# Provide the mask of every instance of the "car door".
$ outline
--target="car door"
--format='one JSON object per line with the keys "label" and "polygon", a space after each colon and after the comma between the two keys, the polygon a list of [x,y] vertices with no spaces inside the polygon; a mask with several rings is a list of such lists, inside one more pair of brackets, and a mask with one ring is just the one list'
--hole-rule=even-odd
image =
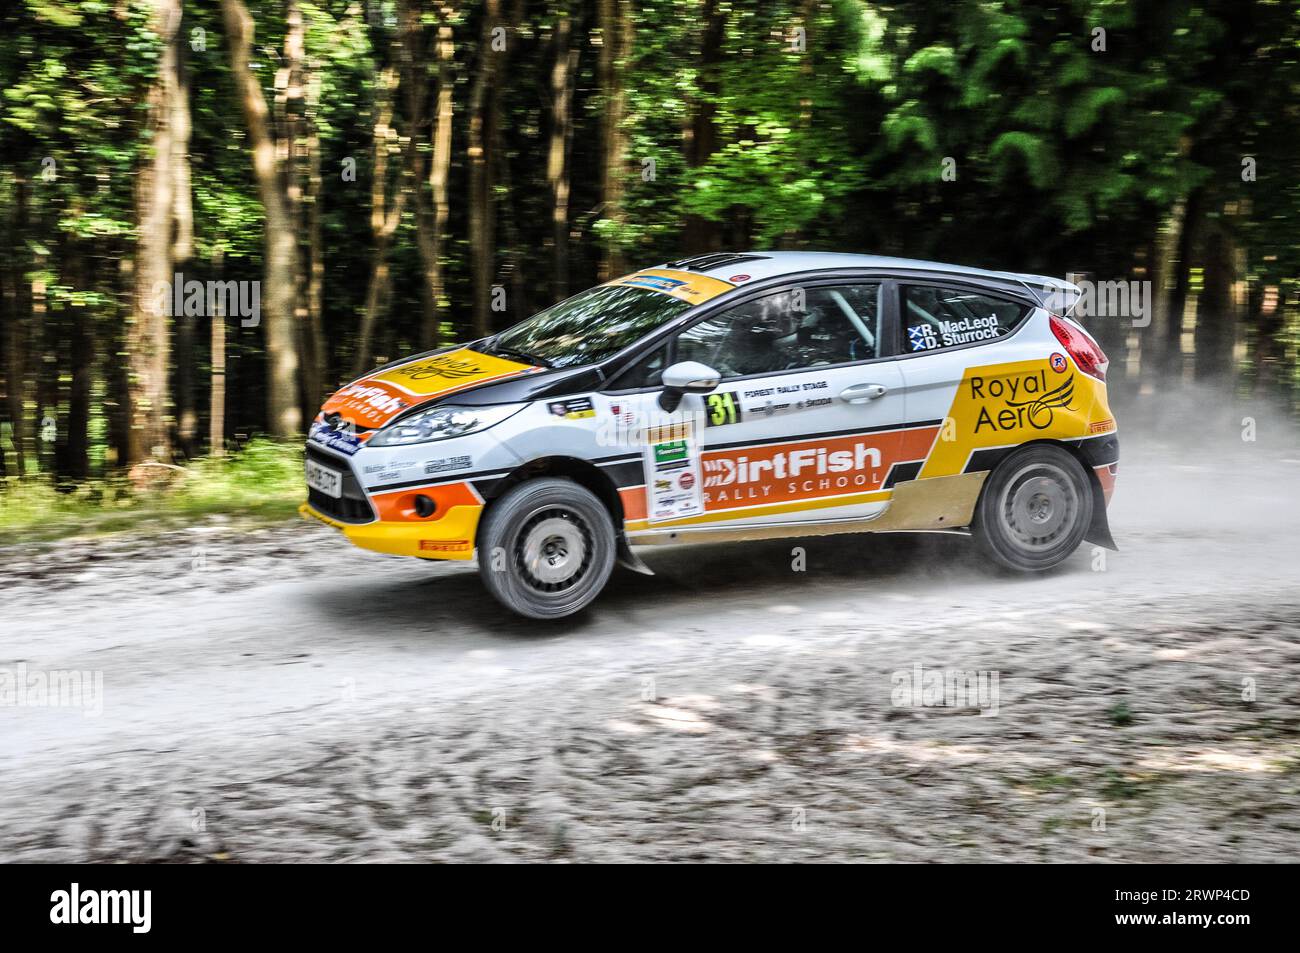
{"label": "car door", "polygon": [[[980,464],[980,450],[1015,444],[1025,438],[1013,430],[1003,430],[998,422],[1008,406],[1006,401],[988,402],[991,412],[986,419],[975,417],[976,408],[963,389],[980,392],[1006,393],[1013,409],[1025,400],[1040,397],[1055,374],[1041,370],[1043,346],[1024,335],[1015,335],[1034,310],[1031,305],[985,288],[943,282],[905,281],[898,285],[902,345],[899,363],[905,382],[907,414],[914,420],[947,421],[944,439],[936,444],[919,475],[925,478],[958,474]],[[1044,378],[1044,388],[1039,388],[1039,374]]]}
{"label": "car door", "polygon": [[[695,423],[692,452],[697,453],[703,513],[682,518],[669,508],[657,513],[652,499],[648,507],[648,526],[738,527],[868,518],[885,508],[898,465],[920,460],[929,447],[906,434],[901,372],[887,352],[888,328],[882,312],[884,282],[876,280],[842,280],[786,288],[756,297],[705,318],[678,334],[669,354],[653,360],[697,361],[720,372],[722,383],[710,394],[685,396],[681,414]],[[647,473],[647,494],[652,497],[652,482],[665,476]]]}

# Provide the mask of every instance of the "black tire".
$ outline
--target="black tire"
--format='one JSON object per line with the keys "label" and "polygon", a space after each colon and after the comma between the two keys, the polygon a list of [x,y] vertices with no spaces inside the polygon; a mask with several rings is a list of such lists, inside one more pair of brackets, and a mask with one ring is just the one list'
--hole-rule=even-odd
{"label": "black tire", "polygon": [[576,613],[592,602],[605,586],[616,560],[615,532],[608,511],[594,494],[569,479],[549,477],[529,480],[512,488],[488,508],[477,534],[479,572],[489,592],[509,610],[532,619],[559,619]]}
{"label": "black tire", "polygon": [[1081,543],[1093,516],[1093,494],[1088,475],[1077,459],[1059,445],[1035,444],[1017,450],[1002,461],[987,479],[976,507],[972,530],[980,549],[999,565],[1016,571],[1033,572],[1054,568],[1070,556]]}

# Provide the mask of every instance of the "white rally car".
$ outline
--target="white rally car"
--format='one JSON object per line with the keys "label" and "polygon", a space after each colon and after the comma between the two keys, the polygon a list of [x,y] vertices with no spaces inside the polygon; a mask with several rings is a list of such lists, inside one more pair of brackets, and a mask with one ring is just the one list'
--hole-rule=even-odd
{"label": "white rally car", "polygon": [[343,387],[330,397],[311,427],[306,465],[309,496],[301,512],[340,529],[354,544],[381,552],[433,559],[477,559],[487,589],[515,612],[535,618],[563,617],[591,603],[617,563],[648,573],[631,548],[636,545],[886,531],[968,532],[995,562],[1020,570],[1045,570],[1065,560],[1084,539],[1113,548],[1105,515],[1119,460],[1116,425],[1106,400],[1106,358],[1096,343],[1067,313],[1079,289],[1057,279],[847,253],[710,254],[641,271],[582,292],[490,338],[397,361]]}

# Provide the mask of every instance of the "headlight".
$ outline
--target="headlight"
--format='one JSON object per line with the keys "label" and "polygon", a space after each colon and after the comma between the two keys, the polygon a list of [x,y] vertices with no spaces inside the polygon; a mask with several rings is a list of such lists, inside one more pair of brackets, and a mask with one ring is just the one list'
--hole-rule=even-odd
{"label": "headlight", "polygon": [[368,441],[368,446],[381,447],[405,445],[446,439],[484,430],[501,422],[523,409],[525,403],[482,407],[441,406],[408,416],[384,428]]}

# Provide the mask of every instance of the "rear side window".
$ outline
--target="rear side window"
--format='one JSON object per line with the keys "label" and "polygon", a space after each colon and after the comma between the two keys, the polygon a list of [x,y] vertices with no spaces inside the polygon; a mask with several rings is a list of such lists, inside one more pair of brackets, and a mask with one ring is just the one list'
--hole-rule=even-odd
{"label": "rear side window", "polygon": [[900,292],[906,333],[902,344],[906,353],[916,353],[993,340],[1011,332],[1031,310],[1030,306],[1007,299],[965,290],[927,286],[904,286]]}

